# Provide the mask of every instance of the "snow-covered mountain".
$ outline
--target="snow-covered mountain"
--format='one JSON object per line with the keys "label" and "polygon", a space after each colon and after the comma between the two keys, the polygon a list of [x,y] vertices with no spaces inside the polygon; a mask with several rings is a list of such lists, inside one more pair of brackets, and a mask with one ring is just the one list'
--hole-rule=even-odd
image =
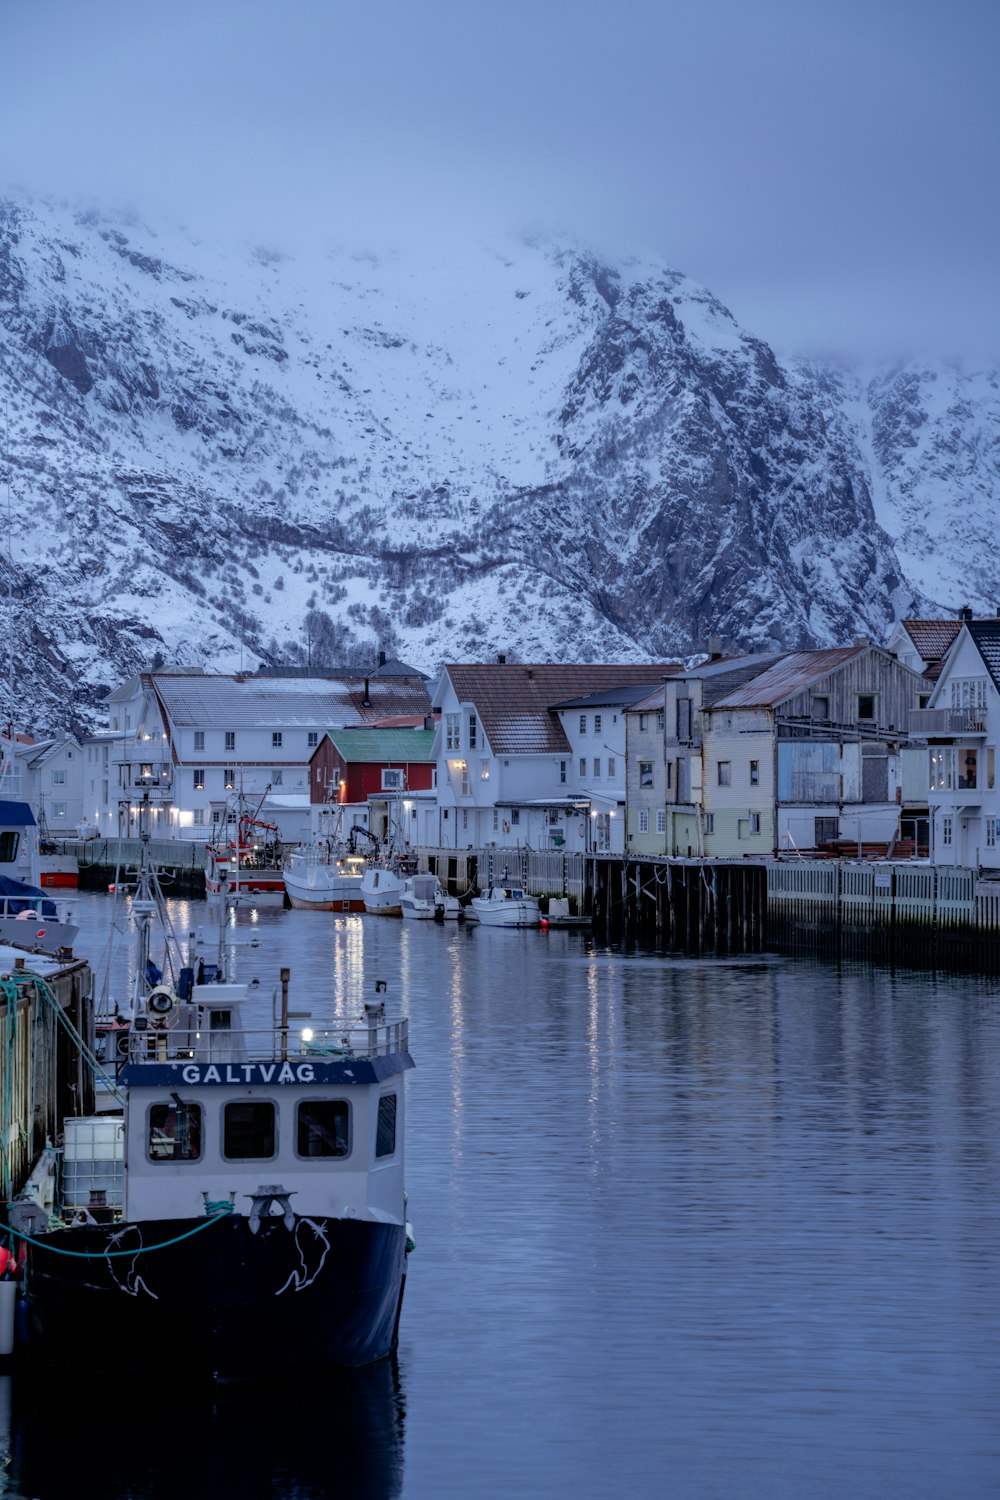
{"label": "snow-covered mountain", "polygon": [[783,365],[703,287],[653,261],[608,264],[577,247],[544,241],[378,256],[341,251],[291,258],[266,245],[248,252],[23,198],[0,205],[0,375],[4,399],[0,507],[10,507],[9,541],[0,558],[0,614],[12,618],[0,644],[0,704],[10,695],[3,658],[13,656],[13,717],[36,728],[89,723],[105,689],[155,658],[234,670],[265,661],[357,666],[384,649],[428,670],[443,659],[488,659],[497,650],[536,659],[627,660],[691,654],[716,632],[731,646],[820,644],[887,634],[895,617],[915,607],[993,606],[1000,598],[1000,568],[989,545],[1000,493],[998,374],[911,367],[870,379],[804,364]]}

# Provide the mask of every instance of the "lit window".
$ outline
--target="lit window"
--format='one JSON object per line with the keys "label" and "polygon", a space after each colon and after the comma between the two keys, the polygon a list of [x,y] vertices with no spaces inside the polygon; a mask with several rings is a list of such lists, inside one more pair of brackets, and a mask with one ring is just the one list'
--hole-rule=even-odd
{"label": "lit window", "polygon": [[233,790],[235,783],[235,768],[227,766],[224,770],[224,786],[226,790]]}
{"label": "lit window", "polygon": [[203,767],[198,767],[192,769],[193,783],[194,790],[204,790],[205,786],[205,772]]}
{"label": "lit window", "polygon": [[54,801],[51,806],[52,816],[57,819],[66,817],[66,804],[62,801]]}

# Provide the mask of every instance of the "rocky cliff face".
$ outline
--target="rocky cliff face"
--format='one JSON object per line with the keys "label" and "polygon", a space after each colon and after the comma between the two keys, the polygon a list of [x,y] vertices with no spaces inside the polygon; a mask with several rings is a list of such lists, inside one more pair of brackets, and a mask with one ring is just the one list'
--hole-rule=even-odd
{"label": "rocky cliff face", "polygon": [[537,241],[445,257],[328,255],[291,260],[264,246],[243,254],[54,205],[18,201],[0,207],[0,365],[5,411],[0,498],[10,517],[0,583],[5,711],[33,728],[92,723],[101,693],[156,657],[234,670],[261,661],[364,663],[381,647],[428,669],[443,659],[489,658],[497,649],[537,659],[631,659],[693,652],[715,631],[733,646],[828,644],[864,633],[883,639],[896,616],[914,607],[995,606],[1000,589],[990,543],[1000,485],[997,375],[911,367],[869,378],[805,365],[783,366],[704,289],[657,263],[603,264],[582,250]]}

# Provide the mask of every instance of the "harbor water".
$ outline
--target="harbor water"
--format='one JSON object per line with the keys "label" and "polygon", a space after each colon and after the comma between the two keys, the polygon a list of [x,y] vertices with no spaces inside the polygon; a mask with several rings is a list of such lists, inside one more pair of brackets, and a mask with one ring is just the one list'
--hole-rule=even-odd
{"label": "harbor water", "polygon": [[[241,912],[231,931],[240,979],[255,979],[267,1014],[281,965],[291,968],[291,1008],[322,1020],[357,1008],[377,978],[388,980],[390,1007],[407,1013],[416,1070],[407,1076],[407,1185],[415,1239],[396,1361],[306,1386],[191,1390],[181,1346],[163,1350],[163,1381],[93,1385],[86,1351],[59,1382],[0,1375],[0,1495],[128,1500],[363,1497],[602,1500],[606,1497],[797,1500],[985,1500],[1000,1493],[1000,1000],[994,980],[771,955],[721,960],[599,949],[580,931],[522,931],[273,909]],[[98,963],[105,944],[110,897],[81,895],[78,953]],[[210,924],[205,903],[171,903],[179,933]]]}

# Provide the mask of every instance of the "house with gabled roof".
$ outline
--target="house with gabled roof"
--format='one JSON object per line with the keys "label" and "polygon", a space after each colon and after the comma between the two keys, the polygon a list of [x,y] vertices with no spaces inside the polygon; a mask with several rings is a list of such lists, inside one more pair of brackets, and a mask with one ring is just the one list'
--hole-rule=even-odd
{"label": "house with gabled roof", "polygon": [[793,652],[703,709],[702,771],[705,854],[728,857],[846,845],[890,847],[899,837],[898,750],[907,739],[919,676],[881,648],[861,639],[854,646]]}
{"label": "house with gabled roof", "polygon": [[944,661],[928,705],[913,715],[913,731],[927,740],[929,755],[929,807],[931,823],[931,856],[935,863],[1000,869],[1000,790],[997,786],[996,748],[1000,734],[1000,618],[975,619],[963,618],[957,636]]}
{"label": "house with gabled roof", "polygon": [[[436,842],[436,803],[433,796],[435,731],[433,727],[374,727],[366,728],[331,729],[324,734],[309,763],[310,798],[314,832],[333,832],[333,815],[343,810],[345,817],[338,825],[343,833],[354,823],[374,831],[380,839],[387,837],[390,823],[401,830],[406,844]],[[390,807],[395,807],[395,816],[390,817]]]}
{"label": "house with gabled roof", "polygon": [[227,805],[238,792],[296,837],[309,822],[309,760],[329,726],[357,726],[395,717],[423,720],[430,706],[426,677],[417,671],[399,672],[399,664],[388,662],[366,674],[308,676],[294,670],[283,676],[277,668],[254,674],[212,674],[193,667],[167,667],[138,674],[106,698],[110,734],[109,801],[102,811],[102,832],[129,832],[141,797],[148,793],[153,806],[153,831],[156,837],[205,838],[225,818]]}
{"label": "house with gabled roof", "polygon": [[[443,668],[433,692],[434,712],[440,715],[436,745],[439,847],[482,847],[488,844],[587,851],[604,842],[610,853],[624,849],[623,819],[619,803],[624,742],[623,709],[634,689],[651,687],[677,668],[677,664],[529,664],[500,662],[488,664],[449,664]],[[615,763],[609,776],[608,757]]]}
{"label": "house with gabled roof", "polygon": [[966,613],[971,618],[972,611],[966,608],[954,619],[924,619],[908,618],[899,621],[894,628],[885,648],[906,666],[926,678],[929,685],[926,690],[928,696],[940,672],[941,665],[957,636]]}

